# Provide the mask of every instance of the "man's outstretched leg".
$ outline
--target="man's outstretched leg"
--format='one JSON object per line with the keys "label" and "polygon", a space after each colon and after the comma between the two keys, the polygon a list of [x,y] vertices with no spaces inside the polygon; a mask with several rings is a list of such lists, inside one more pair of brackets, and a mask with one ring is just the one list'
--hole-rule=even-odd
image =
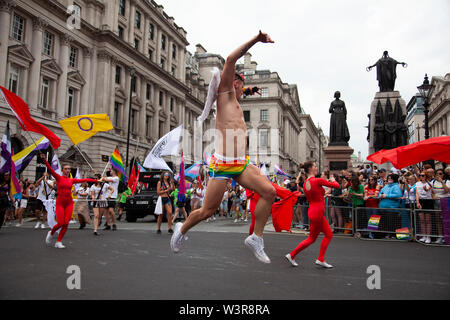
{"label": "man's outstretched leg", "polygon": [[260,169],[252,165],[249,165],[240,176],[236,178],[236,181],[245,188],[250,189],[260,195],[260,198],[255,208],[255,220],[254,233],[246,238],[245,243],[259,260],[264,263],[270,263],[270,260],[264,251],[263,231],[271,212],[272,205],[275,199],[276,195],[275,189],[265,175],[261,175]]}
{"label": "man's outstretched leg", "polygon": [[180,251],[182,243],[185,239],[186,233],[193,227],[202,221],[212,216],[219,206],[222,200],[227,184],[227,180],[222,180],[210,179],[207,188],[204,201],[202,207],[194,211],[189,215],[184,223],[180,223],[180,222],[175,225],[174,232],[171,239],[171,247],[172,251],[176,253]]}

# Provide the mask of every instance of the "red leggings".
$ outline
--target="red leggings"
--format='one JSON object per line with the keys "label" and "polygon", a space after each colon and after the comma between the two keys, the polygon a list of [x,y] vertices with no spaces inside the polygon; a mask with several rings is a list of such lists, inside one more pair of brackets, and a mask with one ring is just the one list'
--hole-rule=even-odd
{"label": "red leggings", "polygon": [[300,243],[290,254],[293,259],[299,252],[300,252],[308,247],[315,242],[320,232],[323,232],[325,236],[321,243],[320,252],[318,259],[319,261],[324,262],[325,253],[333,235],[328,223],[323,214],[323,204],[320,206],[314,206],[310,205],[310,207],[308,211],[308,215],[310,220],[310,232],[309,237]]}
{"label": "red leggings", "polygon": [[61,228],[57,240],[60,242],[63,238],[68,228],[69,223],[73,213],[73,202],[72,198],[68,199],[61,199],[58,197],[56,201],[56,217],[57,223],[50,232],[52,236],[57,230]]}

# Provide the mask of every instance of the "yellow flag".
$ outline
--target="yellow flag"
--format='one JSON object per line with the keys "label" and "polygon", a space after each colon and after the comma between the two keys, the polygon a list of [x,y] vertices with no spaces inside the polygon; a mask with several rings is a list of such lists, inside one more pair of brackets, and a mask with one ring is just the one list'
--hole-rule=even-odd
{"label": "yellow flag", "polygon": [[76,145],[88,139],[97,133],[97,132],[108,131],[114,128],[107,114],[89,114],[87,115],[82,115],[69,118],[62,120],[58,122],[69,138],[70,138],[74,145]]}

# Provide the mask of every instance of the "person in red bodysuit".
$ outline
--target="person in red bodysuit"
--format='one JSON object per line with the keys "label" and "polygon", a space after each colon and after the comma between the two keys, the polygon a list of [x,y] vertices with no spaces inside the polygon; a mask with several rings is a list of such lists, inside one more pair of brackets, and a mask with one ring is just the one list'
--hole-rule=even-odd
{"label": "person in red bodysuit", "polygon": [[298,266],[294,259],[297,254],[315,242],[320,232],[324,232],[325,236],[321,244],[319,256],[315,263],[320,266],[327,268],[332,268],[333,266],[325,262],[324,259],[325,253],[333,235],[328,223],[324,215],[324,195],[325,191],[323,185],[332,188],[340,188],[340,185],[335,181],[333,175],[329,181],[319,178],[315,178],[318,171],[317,165],[314,162],[310,161],[300,165],[304,169],[307,175],[307,179],[304,184],[303,189],[309,203],[308,216],[310,220],[310,233],[308,238],[303,241],[290,253],[285,256],[288,261],[294,266]]}
{"label": "person in red bodysuit", "polygon": [[56,200],[56,217],[57,223],[47,235],[46,240],[47,245],[51,245],[51,240],[56,231],[61,228],[55,246],[57,248],[65,248],[61,241],[67,230],[73,211],[72,185],[77,183],[90,182],[95,183],[99,180],[89,179],[74,179],[69,177],[71,169],[70,166],[66,165],[62,168],[63,175],[61,176],[55,172],[47,161],[45,154],[40,154],[41,158],[51,174],[56,180],[57,193],[58,193]]}

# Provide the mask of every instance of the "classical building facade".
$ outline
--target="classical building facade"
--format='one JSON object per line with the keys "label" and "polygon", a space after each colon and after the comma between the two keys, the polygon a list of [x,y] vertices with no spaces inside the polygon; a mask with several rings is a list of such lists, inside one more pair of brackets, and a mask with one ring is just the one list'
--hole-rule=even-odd
{"label": "classical building facade", "polygon": [[[136,157],[142,161],[159,138],[183,122],[188,133],[182,138],[186,163],[201,159],[201,147],[195,148],[195,135],[194,120],[201,112],[207,88],[204,81],[198,80],[190,65],[186,65],[186,31],[174,23],[174,18],[167,15],[161,6],[150,0],[74,0],[27,1],[23,0],[0,0],[0,84],[19,95],[30,107],[31,115],[58,135],[62,140],[61,147],[56,151],[61,160],[82,167],[82,171],[88,171],[88,166],[73,148],[72,144],[57,123],[61,119],[82,114],[107,113],[115,129],[105,133],[100,133],[79,145],[94,168],[101,172],[105,164],[104,159],[118,146],[125,164],[128,126],[131,132],[129,159]],[[0,101],[0,129],[2,133],[8,119],[10,121],[14,148],[19,150],[31,144],[31,137],[23,132],[4,101]],[[23,174],[34,179],[38,165],[35,160]],[[81,18],[77,27],[77,17]],[[40,138],[32,133],[34,139]]]}
{"label": "classical building facade", "polygon": [[433,76],[431,82],[432,87],[433,85],[433,90],[431,94],[429,110],[429,123],[430,137],[436,137],[446,135],[450,135],[450,73],[447,73],[444,77],[440,76]]}
{"label": "classical building facade", "polygon": [[423,140],[425,136],[424,121],[425,116],[424,115],[423,99],[419,93],[411,98],[406,107],[407,113],[406,121],[408,128],[408,144],[414,143]]}

